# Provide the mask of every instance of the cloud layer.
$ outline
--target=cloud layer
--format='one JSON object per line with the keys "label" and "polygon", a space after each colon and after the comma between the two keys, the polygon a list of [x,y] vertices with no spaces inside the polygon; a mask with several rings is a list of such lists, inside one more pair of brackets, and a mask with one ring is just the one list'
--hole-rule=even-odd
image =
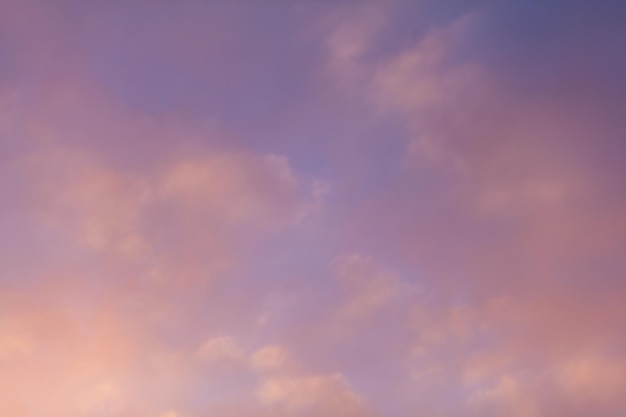
{"label": "cloud layer", "polygon": [[626,246],[625,144],[626,60],[623,56],[625,7],[619,2],[538,2],[408,1],[269,4],[148,1],[106,2],[0,0],[0,343],[0,414],[13,416],[236,417],[514,416],[519,417],[621,416],[626,409],[625,262],[620,249]]}

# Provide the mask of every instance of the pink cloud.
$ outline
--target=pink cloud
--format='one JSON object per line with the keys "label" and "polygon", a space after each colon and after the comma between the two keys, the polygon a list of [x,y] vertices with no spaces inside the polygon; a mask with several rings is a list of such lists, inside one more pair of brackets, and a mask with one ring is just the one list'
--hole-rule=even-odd
{"label": "pink cloud", "polygon": [[[621,79],[611,78],[613,28],[610,17],[568,8],[557,23],[547,9],[512,4],[478,9],[451,0],[446,2],[271,6],[131,3],[124,5],[1,1],[0,7],[0,345],[0,414],[16,416],[220,417],[261,416],[501,416],[616,416],[624,410],[625,380],[622,248],[626,231],[623,174],[619,156],[623,124],[617,117]],[[596,49],[587,46],[578,35],[594,25],[607,37]],[[565,40],[550,30],[527,32],[526,25],[543,26],[541,16],[578,41]],[[573,16],[591,24],[569,27]],[[612,80],[616,94],[605,89],[605,78]]]}

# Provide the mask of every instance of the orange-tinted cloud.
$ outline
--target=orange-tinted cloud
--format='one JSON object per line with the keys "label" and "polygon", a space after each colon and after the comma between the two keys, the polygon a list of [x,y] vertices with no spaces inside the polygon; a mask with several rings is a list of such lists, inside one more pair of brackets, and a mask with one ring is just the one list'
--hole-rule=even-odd
{"label": "orange-tinted cloud", "polygon": [[219,417],[264,416],[520,416],[620,416],[626,406],[624,290],[626,229],[623,157],[623,76],[621,6],[555,2],[480,5],[454,0],[413,2],[400,0],[361,4],[248,4],[161,3],[133,0],[121,5],[76,2],[0,1],[0,315],[0,414],[15,416]]}

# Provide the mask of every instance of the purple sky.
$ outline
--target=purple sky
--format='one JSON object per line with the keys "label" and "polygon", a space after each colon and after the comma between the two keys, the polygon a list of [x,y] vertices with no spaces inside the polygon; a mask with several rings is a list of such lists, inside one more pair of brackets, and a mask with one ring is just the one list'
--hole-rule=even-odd
{"label": "purple sky", "polygon": [[606,0],[384,0],[378,1],[0,0],[0,416],[30,417],[622,417],[626,409],[626,2]]}

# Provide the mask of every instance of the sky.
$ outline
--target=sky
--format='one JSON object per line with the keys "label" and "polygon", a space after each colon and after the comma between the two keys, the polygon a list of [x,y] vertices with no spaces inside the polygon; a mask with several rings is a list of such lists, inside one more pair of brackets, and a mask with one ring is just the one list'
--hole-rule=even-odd
{"label": "sky", "polygon": [[119,0],[0,0],[0,415],[18,417],[623,417],[626,409],[626,3],[618,0]]}

